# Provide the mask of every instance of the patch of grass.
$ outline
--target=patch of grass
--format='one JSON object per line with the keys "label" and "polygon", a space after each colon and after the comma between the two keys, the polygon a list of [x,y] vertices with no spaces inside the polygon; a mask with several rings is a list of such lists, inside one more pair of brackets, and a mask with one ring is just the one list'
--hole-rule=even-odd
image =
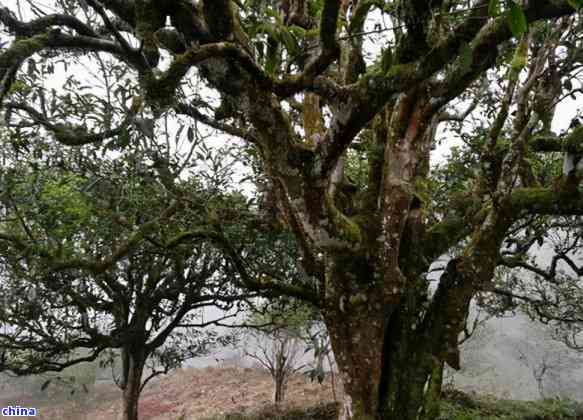
{"label": "patch of grass", "polygon": [[[441,406],[441,416],[436,420],[583,420],[583,404],[568,400],[558,399],[550,399],[535,401],[500,400],[491,397],[470,395],[456,390],[450,390],[445,393]],[[307,408],[282,409],[276,406],[270,406],[252,413],[244,414],[232,413],[210,418],[205,420],[337,420],[339,405],[334,403],[329,403]]]}
{"label": "patch of grass", "polygon": [[442,403],[442,410],[439,420],[583,420],[583,404],[568,400],[560,399],[549,399],[533,401],[500,400],[487,397],[471,396],[458,391],[448,391]]}

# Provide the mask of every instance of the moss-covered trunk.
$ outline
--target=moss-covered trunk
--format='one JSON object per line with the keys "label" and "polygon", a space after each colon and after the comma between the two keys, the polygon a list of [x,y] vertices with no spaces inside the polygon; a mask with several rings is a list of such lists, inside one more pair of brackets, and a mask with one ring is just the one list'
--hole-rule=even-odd
{"label": "moss-covered trunk", "polygon": [[328,313],[326,320],[344,389],[344,396],[341,419],[374,419],[378,409],[378,399],[381,376],[382,349],[383,347],[381,329],[374,324],[383,320],[378,317],[375,321],[365,316],[356,318],[339,312],[335,314]]}
{"label": "moss-covered trunk", "polygon": [[[328,296],[331,301],[337,301],[338,305],[330,306],[325,312],[325,318],[344,388],[345,395],[340,416],[341,420],[402,420],[426,418],[434,414],[441,383],[441,371],[435,367],[441,364],[432,352],[439,347],[431,343],[432,338],[422,326],[422,321],[427,309],[426,300],[427,284],[421,282],[419,287],[411,287],[397,303],[386,300],[382,287],[370,280],[383,277],[374,273],[373,266],[360,265],[360,270],[346,266],[348,260],[344,258],[343,263],[330,267],[329,274],[334,274],[337,283],[348,287],[335,289],[336,297]],[[362,277],[354,279],[356,274]],[[345,281],[338,281],[343,276]]]}
{"label": "moss-covered trunk", "polygon": [[396,312],[391,316],[384,332],[376,328],[375,324],[385,324],[380,313],[368,313],[366,317],[352,319],[348,316],[332,318],[327,318],[335,353],[345,392],[340,419],[345,420],[404,420],[425,418],[429,419],[436,415],[436,405],[439,399],[441,382],[441,370],[435,368],[438,364],[433,356],[427,351],[428,347],[424,342],[427,337],[403,323],[402,315]]}

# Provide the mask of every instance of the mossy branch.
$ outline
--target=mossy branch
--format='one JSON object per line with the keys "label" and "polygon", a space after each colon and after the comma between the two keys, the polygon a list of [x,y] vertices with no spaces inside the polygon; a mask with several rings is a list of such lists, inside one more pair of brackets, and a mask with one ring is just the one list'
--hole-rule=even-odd
{"label": "mossy branch", "polygon": [[0,21],[9,28],[10,32],[14,33],[18,37],[31,37],[45,32],[54,26],[66,27],[75,30],[78,34],[93,37],[98,37],[97,33],[89,26],[84,23],[73,16],[62,14],[53,14],[41,17],[28,22],[22,22],[16,19],[10,10],[6,8],[0,8]]}
{"label": "mossy branch", "polygon": [[136,50],[128,51],[118,44],[118,43],[96,37],[81,35],[77,36],[65,34],[56,28],[47,33],[43,33],[14,41],[9,48],[0,54],[0,80],[2,80],[2,91],[0,91],[0,98],[4,97],[11,87],[10,81],[6,80],[7,76],[14,75],[18,68],[14,68],[15,63],[19,65],[34,54],[46,49],[52,49],[56,50],[65,49],[74,49],[89,52],[103,52],[110,53],[129,64],[140,71],[145,71],[147,65],[140,53]]}
{"label": "mossy branch", "polygon": [[336,207],[334,203],[331,195],[327,193],[325,199],[325,203],[332,227],[335,232],[341,239],[349,242],[355,245],[362,243],[362,234],[359,226]]}
{"label": "mossy branch", "polygon": [[575,154],[583,153],[583,126],[578,126],[563,138],[550,135],[544,135],[536,136],[529,141],[529,149],[535,152],[567,152]]}
{"label": "mossy branch", "polygon": [[142,76],[142,81],[148,93],[148,99],[153,102],[163,105],[170,105],[173,101],[175,92],[182,80],[191,68],[211,58],[221,58],[232,59],[239,63],[256,81],[260,85],[269,90],[273,90],[275,82],[242,48],[235,44],[230,42],[218,42],[199,46],[195,46],[189,49],[184,53],[176,56],[167,71],[157,78],[151,71]]}
{"label": "mossy branch", "polygon": [[336,0],[325,0],[322,12],[321,11],[320,30],[320,40],[323,50],[328,53],[339,52],[339,47],[336,38],[337,25],[340,8],[340,1]]}
{"label": "mossy branch", "polygon": [[119,136],[128,128],[134,115],[129,115],[118,127],[98,133],[89,132],[83,127],[70,124],[58,123],[52,123],[43,115],[30,106],[21,103],[11,102],[6,104],[6,108],[20,110],[26,112],[35,123],[39,124],[52,133],[57,141],[62,144],[69,146],[77,146],[98,143],[110,138]]}
{"label": "mossy branch", "polygon": [[509,199],[511,210],[517,215],[523,213],[545,215],[583,215],[583,195],[576,192],[567,194],[560,188],[556,189],[550,188],[520,188],[512,192]]}
{"label": "mossy branch", "polygon": [[429,229],[426,233],[422,241],[423,247],[423,253],[428,261],[432,261],[445,253],[449,249],[472,232],[472,225],[468,223],[466,217],[461,216],[449,216]]}

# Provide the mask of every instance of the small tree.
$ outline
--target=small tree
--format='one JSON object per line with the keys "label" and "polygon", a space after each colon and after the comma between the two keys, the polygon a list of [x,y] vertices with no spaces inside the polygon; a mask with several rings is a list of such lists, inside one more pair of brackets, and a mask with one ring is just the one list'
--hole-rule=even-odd
{"label": "small tree", "polygon": [[583,365],[583,359],[575,352],[571,351],[564,344],[553,339],[550,330],[543,325],[529,322],[523,326],[527,332],[526,337],[517,340],[514,344],[515,354],[522,365],[526,367],[534,380],[540,398],[548,398],[565,396],[567,388],[578,389],[577,385],[572,386],[580,381],[573,373],[578,371]]}
{"label": "small tree", "polygon": [[279,404],[284,401],[286,394],[288,381],[290,376],[302,369],[304,365],[298,365],[302,352],[300,339],[290,331],[283,328],[266,333],[251,333],[256,339],[253,345],[258,348],[253,351],[246,351],[245,354],[258,362],[264,368],[268,371],[272,378],[274,383],[274,395],[273,399],[275,404]]}
{"label": "small tree", "polygon": [[309,308],[301,304],[291,305],[280,300],[275,300],[255,307],[255,311],[250,314],[248,318],[249,328],[246,332],[253,338],[250,350],[245,350],[246,355],[256,361],[270,373],[274,383],[274,403],[278,404],[284,401],[288,381],[291,375],[304,369],[306,365],[301,363],[301,358],[305,351],[305,329],[310,317]]}
{"label": "small tree", "polygon": [[248,317],[248,328],[247,333],[254,339],[252,345],[256,350],[246,351],[246,355],[255,360],[271,374],[275,385],[274,398],[276,403],[282,402],[285,394],[287,379],[294,373],[303,371],[312,381],[316,380],[322,385],[326,375],[326,362],[331,374],[333,397],[337,399],[335,386],[334,363],[330,344],[330,340],[325,327],[317,311],[313,308],[300,301],[287,299],[274,299],[267,303],[253,307],[254,312]]}

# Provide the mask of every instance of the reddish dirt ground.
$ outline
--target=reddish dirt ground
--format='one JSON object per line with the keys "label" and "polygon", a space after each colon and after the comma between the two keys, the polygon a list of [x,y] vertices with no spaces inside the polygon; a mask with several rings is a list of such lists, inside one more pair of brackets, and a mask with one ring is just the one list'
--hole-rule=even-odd
{"label": "reddish dirt ground", "polygon": [[[241,368],[209,368],[199,369],[189,368],[180,370],[149,384],[144,390],[140,402],[140,420],[197,420],[231,412],[246,413],[270,406],[273,390],[272,381],[268,374],[257,369]],[[0,399],[0,406],[17,405],[24,407],[38,407],[39,419],[54,420],[115,420],[120,418],[121,403],[119,390],[113,385],[96,385],[89,393],[79,392],[72,396],[50,395],[43,400],[37,400],[25,395],[3,395]],[[295,375],[289,382],[285,407],[307,407],[334,400],[329,379],[323,384],[312,383],[302,375]]]}

